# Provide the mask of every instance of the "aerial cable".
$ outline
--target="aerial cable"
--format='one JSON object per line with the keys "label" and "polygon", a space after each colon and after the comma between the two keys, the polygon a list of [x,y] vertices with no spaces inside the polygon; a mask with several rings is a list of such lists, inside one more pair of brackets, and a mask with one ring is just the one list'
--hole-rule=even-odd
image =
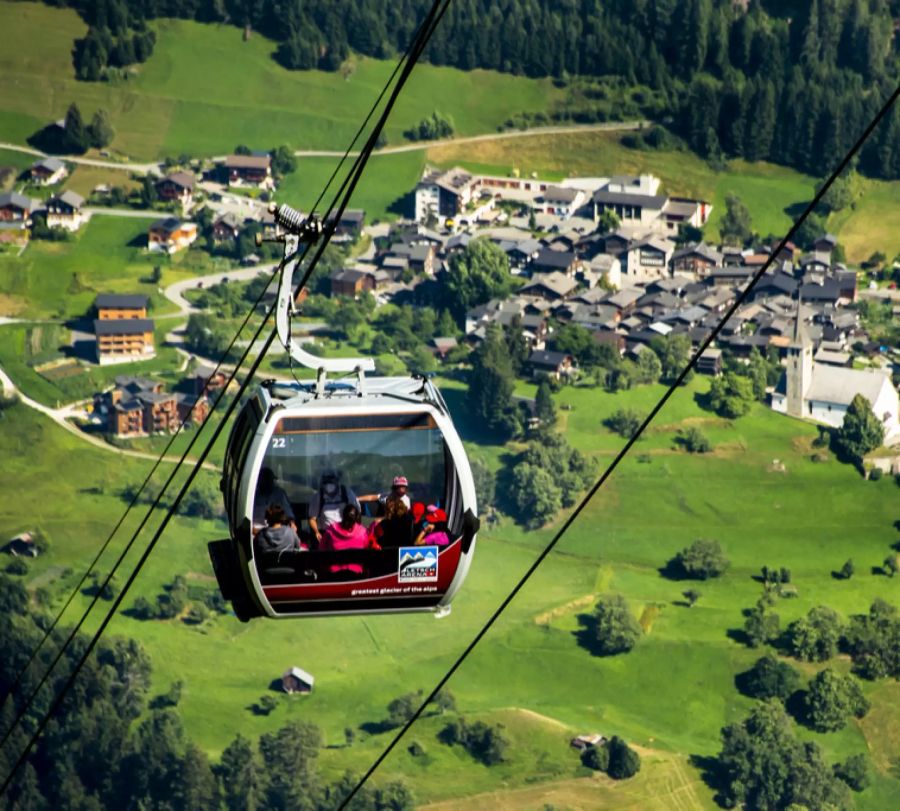
{"label": "aerial cable", "polygon": [[[97,590],[82,616],[58,651],[56,656],[6,731],[0,743],[0,749],[23,717],[98,601],[135,541],[161,500],[205,425],[205,420],[168,478],[104,582]],[[188,421],[186,417],[169,441],[114,528],[56,616],[24,666],[18,674],[4,700],[11,696],[42,646],[50,636],[74,598],[86,581],[94,567],[129,514],[175,440]],[[376,110],[392,82],[409,55],[409,49],[397,63],[388,79],[325,185],[312,209],[317,207]],[[261,302],[271,282],[283,267],[283,262],[276,269],[250,309],[231,342],[218,362],[211,377],[218,372],[250,318]],[[210,414],[215,410],[246,358],[246,351],[227,381],[222,392],[210,409]],[[349,174],[340,187],[338,194],[345,189],[349,178]],[[261,332],[261,327],[250,342],[251,348]],[[296,211],[288,207],[288,217],[298,215]],[[328,210],[334,207],[337,197]],[[358,155],[354,168],[359,162]],[[269,316],[263,322],[263,327]]]}
{"label": "aerial cable", "polygon": [[338,807],[338,811],[345,808],[405,735],[464,662],[558,543],[637,441],[651,422],[694,368],[700,356],[712,343],[774,261],[807,218],[815,209],[835,181],[843,172],[862,147],[872,132],[888,113],[900,94],[900,86],[893,93],[834,171],[830,175],[762,267],[755,274],[691,357],[687,365],[680,373],[616,456],[505,598],[404,725],[399,730]]}
{"label": "aerial cable", "polygon": [[[274,340],[276,333],[273,329],[250,368],[246,378],[228,407],[223,418],[191,469],[185,481],[119,594],[115,599],[65,682],[0,788],[0,795],[7,790],[18,769],[22,766],[50,719],[55,714],[99,640],[183,499],[245,391]],[[433,7],[423,22],[410,48],[400,77],[363,150],[355,162],[349,181],[345,179],[341,188],[347,190],[340,202],[332,225],[325,230],[325,238],[307,268],[294,296],[299,294],[310,277],[351,197],[362,175],[363,170],[399,93],[409,76],[446,6],[438,13],[442,0],[435,0]],[[232,374],[231,381],[245,360],[272,314],[274,308],[270,308]],[[102,593],[137,536],[134,535],[97,593]],[[205,419],[200,430],[194,437],[166,484],[171,482],[206,423]],[[148,511],[148,516],[159,504],[163,490]],[[291,259],[296,257],[284,257],[282,267]],[[309,249],[309,242],[301,258],[302,262]],[[224,389],[216,403],[224,396]],[[329,213],[335,208],[332,202]]]}
{"label": "aerial cable", "polygon": [[[18,687],[22,678],[40,651],[83,586],[126,519],[135,506],[174,443],[191,418],[189,413],[180,423],[135,493],[117,522],[60,609],[44,632],[42,637],[24,665],[18,673],[3,699],[4,703],[9,699]],[[209,382],[219,371],[251,317],[261,303],[269,286],[276,277],[278,270],[277,264],[267,283],[251,307],[228,346],[222,354],[198,397],[208,394]],[[85,613],[90,612],[97,600],[96,595]],[[8,733],[0,742],[0,749],[6,741]],[[218,398],[210,410],[214,410],[218,402]],[[71,636],[63,646],[71,642]],[[51,671],[57,660],[50,667]],[[37,689],[43,684],[42,680]],[[19,721],[18,717],[13,725]],[[27,703],[31,701],[33,694]]]}

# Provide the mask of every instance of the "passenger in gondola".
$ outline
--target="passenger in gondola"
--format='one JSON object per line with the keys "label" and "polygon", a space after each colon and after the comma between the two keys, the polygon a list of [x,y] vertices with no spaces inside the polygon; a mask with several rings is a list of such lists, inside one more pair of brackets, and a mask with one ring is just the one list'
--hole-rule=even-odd
{"label": "passenger in gondola", "polygon": [[429,545],[448,546],[451,540],[447,530],[447,517],[445,511],[433,505],[429,505],[425,518],[425,523],[416,535],[415,545]]}
{"label": "passenger in gondola", "polygon": [[285,512],[279,504],[271,504],[265,511],[266,526],[256,535],[257,548],[262,552],[276,552],[281,553],[296,550],[304,550],[308,549],[301,541],[295,529],[289,525]]}
{"label": "passenger in gondola", "polygon": [[[370,545],[368,530],[360,523],[360,510],[355,504],[347,504],[343,509],[340,522],[329,525],[322,534],[321,539],[320,549],[325,550],[364,549]],[[363,566],[358,563],[333,564],[329,568],[332,573],[346,572],[358,575],[363,573]]]}
{"label": "passenger in gondola", "polygon": [[360,503],[378,502],[380,510],[385,510],[388,499],[395,497],[402,498],[408,511],[411,507],[411,501],[408,491],[408,480],[405,476],[399,475],[393,478],[391,490],[385,493],[379,493],[360,496],[359,499]]}
{"label": "passenger in gondola", "polygon": [[296,530],[295,516],[289,499],[284,489],[277,485],[277,478],[271,468],[263,467],[260,471],[253,506],[253,521],[255,526],[260,529],[266,520],[268,506],[276,505],[281,508],[287,521],[294,530]]}
{"label": "passenger in gondola", "polygon": [[384,518],[372,527],[372,536],[377,544],[382,548],[394,548],[411,545],[413,540],[414,517],[401,495],[392,495],[386,501]]}
{"label": "passenger in gondola", "polygon": [[309,505],[309,526],[318,543],[322,541],[323,533],[331,526],[341,522],[345,507],[352,504],[359,514],[360,508],[360,502],[353,490],[343,484],[339,472],[332,470],[327,470],[321,476],[319,489],[313,496]]}

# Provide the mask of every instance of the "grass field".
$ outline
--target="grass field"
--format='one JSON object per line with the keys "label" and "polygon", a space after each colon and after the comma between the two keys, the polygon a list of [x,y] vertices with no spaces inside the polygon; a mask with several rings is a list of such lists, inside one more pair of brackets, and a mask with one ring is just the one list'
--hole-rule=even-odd
{"label": "grass field", "polygon": [[[100,106],[109,111],[116,135],[112,148],[131,157],[147,159],[180,154],[210,155],[228,152],[239,142],[266,149],[285,142],[297,148],[338,148],[347,144],[393,69],[393,62],[354,58],[343,73],[293,72],[280,67],[271,57],[277,45],[256,33],[245,43],[238,27],[171,20],[154,21],[158,37],[154,55],[129,79],[117,84],[75,82],[71,60],[73,41],[84,34],[86,27],[73,11],[3,1],[0,5],[0,72],[7,78],[0,90],[0,139],[20,142],[49,121],[62,116],[71,101],[77,101],[87,116]],[[423,65],[412,77],[396,107],[386,132],[392,144],[401,142],[402,132],[436,108],[453,117],[457,132],[464,134],[492,131],[514,113],[545,110],[560,93],[549,80],[534,80],[482,71],[467,72]]]}
{"label": "grass field", "polygon": [[[711,808],[711,793],[685,758],[717,752],[719,727],[744,715],[752,704],[735,690],[733,679],[760,655],[728,637],[762,590],[752,578],[762,564],[791,567],[799,598],[778,603],[783,626],[816,604],[830,604],[844,616],[864,611],[876,595],[896,602],[896,583],[868,573],[894,540],[893,481],[864,482],[846,465],[810,462],[811,427],[758,408],[733,424],[698,410],[695,399],[706,383],[698,379],[670,401],[652,432],[626,460],[450,683],[465,717],[503,722],[513,743],[508,763],[490,770],[436,739],[445,719],[427,716],[380,769],[376,779],[405,778],[421,802],[455,801],[444,808],[475,808],[485,801],[511,808],[563,801],[586,807]],[[156,691],[181,678],[187,684],[179,709],[192,736],[214,756],[238,730],[253,737],[294,717],[313,721],[323,728],[329,745],[320,756],[326,776],[365,767],[388,741],[388,734],[369,726],[385,718],[387,702],[403,692],[432,686],[527,567],[555,527],[528,534],[505,518],[499,528],[481,534],[475,567],[449,619],[372,617],[242,625],[226,616],[200,626],[116,617],[111,631],[140,639],[152,656]],[[101,535],[123,506],[110,482],[112,470],[94,450],[71,446],[74,440],[18,407],[6,412],[0,431],[0,453],[23,460],[0,475],[0,486],[35,488],[34,480],[20,481],[25,447],[40,443],[51,457],[66,453],[69,466],[90,459],[92,473],[79,487],[56,491],[46,522],[54,539],[54,551],[36,564],[35,576],[87,552],[81,520]],[[874,706],[868,718],[829,735],[801,734],[820,743],[832,760],[870,748],[876,768],[874,785],[859,797],[858,808],[879,809],[897,805],[900,792],[887,742],[898,735],[892,684],[863,684]],[[623,442],[600,425],[604,416],[619,406],[647,409],[662,389],[644,386],[615,396],[588,389],[563,389],[557,400],[574,408],[561,412],[569,439],[594,455],[599,468]],[[177,572],[186,573],[194,589],[213,585],[203,543],[224,532],[217,523],[179,521],[149,560],[132,594],[154,597]],[[577,644],[578,616],[607,590],[626,594],[636,615],[656,615],[644,638],[628,656],[595,658]],[[640,778],[620,786],[586,777],[565,740],[571,731],[616,732],[650,751]],[[692,610],[680,603],[685,584],[664,579],[657,571],[673,553],[697,537],[718,537],[733,565],[721,579],[700,584],[701,600]],[[318,678],[311,697],[283,697],[270,717],[257,717],[249,709],[286,667],[297,664]],[[697,458],[673,448],[677,428],[699,423],[715,445],[713,453]],[[25,529],[34,500],[0,512],[0,531]],[[829,573],[852,553],[860,573],[850,581],[835,581]],[[473,449],[495,461],[506,451],[499,445]],[[345,726],[356,727],[357,739],[349,749],[342,745]],[[459,400],[453,382],[443,384],[452,409]],[[129,459],[115,470],[126,476],[141,466]],[[405,748],[416,739],[427,754],[416,758]],[[64,531],[53,515],[76,515]],[[785,473],[772,468],[775,458],[785,465]]]}
{"label": "grass field", "polygon": [[145,249],[147,228],[151,220],[96,215],[67,242],[33,241],[21,257],[0,256],[0,296],[4,297],[0,315],[14,314],[38,318],[70,318],[86,315],[98,293],[145,293],[151,301],[151,317],[174,311],[174,306],[160,294],[157,286],[148,280],[154,266],[159,266],[164,270],[163,284],[168,284],[205,269],[209,262],[208,255],[195,251],[183,251],[170,258],[148,254]]}

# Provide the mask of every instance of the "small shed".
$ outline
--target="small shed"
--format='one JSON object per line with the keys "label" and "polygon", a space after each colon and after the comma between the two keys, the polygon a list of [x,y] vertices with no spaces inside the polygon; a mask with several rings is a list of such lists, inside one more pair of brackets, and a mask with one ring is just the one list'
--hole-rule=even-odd
{"label": "small shed", "polygon": [[282,676],[282,686],[285,692],[291,694],[296,692],[303,693],[311,693],[314,683],[314,677],[304,670],[295,666],[288,669]]}
{"label": "small shed", "polygon": [[603,746],[607,742],[606,738],[598,733],[591,734],[581,734],[570,740],[570,745],[580,751],[583,751],[589,748]]}
{"label": "small shed", "polygon": [[13,556],[24,556],[37,557],[39,552],[32,533],[30,532],[24,532],[9,540],[9,541],[3,548],[4,551]]}

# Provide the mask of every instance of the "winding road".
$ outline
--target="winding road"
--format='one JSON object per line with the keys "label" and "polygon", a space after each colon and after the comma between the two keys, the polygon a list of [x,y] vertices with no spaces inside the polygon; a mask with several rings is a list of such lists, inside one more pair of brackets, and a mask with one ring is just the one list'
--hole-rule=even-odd
{"label": "winding road", "polygon": [[[388,155],[425,150],[437,147],[467,144],[495,140],[532,137],[546,135],[598,132],[633,131],[652,123],[644,119],[626,122],[610,122],[594,124],[538,127],[446,139],[414,142],[395,146],[387,146],[373,151],[372,156]],[[162,163],[122,162],[76,156],[59,156],[72,163],[102,168],[160,176],[166,172]],[[345,153],[340,150],[295,150],[294,154],[298,157],[342,157]],[[0,148],[46,158],[46,153],[28,146],[7,142],[0,142]],[[216,156],[211,159],[217,161],[224,160],[224,156]],[[354,151],[348,154],[355,157],[360,152]]]}

